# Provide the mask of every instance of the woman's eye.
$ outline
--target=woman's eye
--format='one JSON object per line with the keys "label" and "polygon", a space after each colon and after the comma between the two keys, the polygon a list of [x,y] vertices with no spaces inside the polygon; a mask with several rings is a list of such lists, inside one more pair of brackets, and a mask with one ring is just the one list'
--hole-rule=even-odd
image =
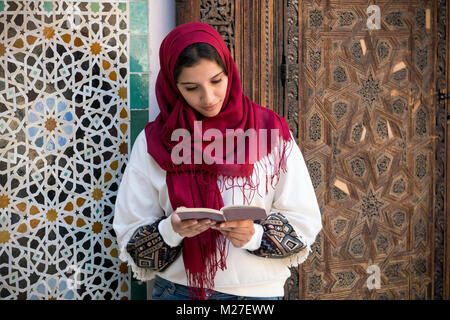
{"label": "woman's eye", "polygon": [[[211,82],[214,84],[216,84],[222,81],[222,79],[217,79],[219,80],[212,80]],[[198,88],[196,87],[192,87],[190,88],[186,88],[187,91],[192,91]]]}

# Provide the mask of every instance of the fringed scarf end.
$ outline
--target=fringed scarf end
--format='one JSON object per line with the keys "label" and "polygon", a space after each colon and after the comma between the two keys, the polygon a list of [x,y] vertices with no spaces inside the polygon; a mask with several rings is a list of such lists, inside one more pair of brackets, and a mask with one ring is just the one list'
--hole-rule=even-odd
{"label": "fringed scarf end", "polygon": [[191,300],[207,300],[210,295],[214,292],[215,283],[214,282],[215,276],[218,269],[224,270],[227,268],[226,261],[228,255],[229,243],[218,231],[210,231],[216,233],[216,239],[215,246],[211,245],[211,241],[207,239],[200,245],[202,258],[203,262],[201,266],[197,266],[192,269],[186,268],[187,283]]}

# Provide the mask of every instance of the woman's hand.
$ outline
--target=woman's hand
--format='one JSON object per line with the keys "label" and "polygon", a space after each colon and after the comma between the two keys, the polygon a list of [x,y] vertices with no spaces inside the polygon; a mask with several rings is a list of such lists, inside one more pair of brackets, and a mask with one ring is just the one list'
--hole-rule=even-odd
{"label": "woman's hand", "polygon": [[224,222],[217,226],[212,228],[219,231],[237,248],[241,248],[250,241],[255,231],[253,220],[247,219],[245,220],[239,220]]}
{"label": "woman's hand", "polygon": [[184,237],[193,237],[205,231],[211,227],[215,225],[215,221],[208,219],[203,219],[199,220],[193,219],[182,221],[176,213],[171,213],[171,221],[174,231]]}

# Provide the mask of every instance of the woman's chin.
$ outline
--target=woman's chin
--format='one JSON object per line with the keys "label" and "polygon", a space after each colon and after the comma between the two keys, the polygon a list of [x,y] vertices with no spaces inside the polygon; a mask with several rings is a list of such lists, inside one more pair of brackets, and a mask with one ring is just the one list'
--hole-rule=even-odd
{"label": "woman's chin", "polygon": [[199,111],[203,116],[208,117],[208,118],[213,117],[219,114],[221,110],[221,108],[216,108],[218,109],[208,110],[203,110]]}

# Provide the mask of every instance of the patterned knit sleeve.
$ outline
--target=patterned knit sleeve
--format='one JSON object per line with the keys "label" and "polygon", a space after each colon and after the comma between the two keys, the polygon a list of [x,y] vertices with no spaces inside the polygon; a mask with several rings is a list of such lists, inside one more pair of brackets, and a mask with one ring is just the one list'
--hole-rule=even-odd
{"label": "patterned knit sleeve", "polygon": [[278,212],[276,212],[271,214],[264,220],[260,222],[263,228],[264,232],[262,236],[260,248],[256,250],[248,252],[258,256],[270,258],[284,258],[297,253],[305,248],[305,243],[300,240],[294,229],[289,223],[285,216]]}
{"label": "patterned knit sleeve", "polygon": [[173,263],[180,253],[182,248],[182,246],[171,247],[165,243],[161,235],[158,230],[158,226],[161,221],[167,217],[163,217],[156,220],[153,224],[140,227],[134,232],[126,247],[127,251],[133,259],[137,266],[141,268],[147,268],[158,272],[163,271],[172,263]]}

